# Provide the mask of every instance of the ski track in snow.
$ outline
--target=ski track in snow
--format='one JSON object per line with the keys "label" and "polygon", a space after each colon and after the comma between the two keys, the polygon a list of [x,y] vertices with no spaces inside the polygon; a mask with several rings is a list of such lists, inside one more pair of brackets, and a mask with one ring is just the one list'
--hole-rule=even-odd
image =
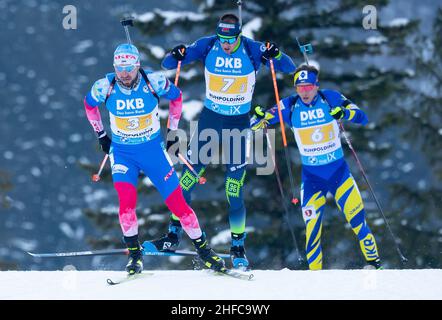
{"label": "ski track in snow", "polygon": [[442,299],[442,269],[404,270],[347,270],[295,271],[285,269],[280,271],[266,270],[254,270],[255,279],[250,282],[212,274],[208,271],[154,271],[152,275],[110,287],[106,282],[107,277],[115,281],[125,276],[125,272],[111,271],[8,271],[0,272],[0,300],[34,300],[38,299],[65,300],[126,300],[130,299],[153,300],[311,300],[401,300]]}

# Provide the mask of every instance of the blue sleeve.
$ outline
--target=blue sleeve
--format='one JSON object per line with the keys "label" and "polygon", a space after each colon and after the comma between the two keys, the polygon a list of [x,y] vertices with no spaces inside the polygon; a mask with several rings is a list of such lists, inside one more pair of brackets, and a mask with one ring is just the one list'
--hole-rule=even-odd
{"label": "blue sleeve", "polygon": [[357,124],[365,125],[368,123],[368,119],[364,111],[363,111],[355,104],[344,96],[344,95],[337,91],[333,90],[327,90],[322,90],[322,91],[331,107],[335,107],[340,106],[344,108],[344,119]]}
{"label": "blue sleeve", "polygon": [[[289,56],[283,53],[279,59],[274,59],[274,67],[276,71],[278,71],[289,74],[295,72],[296,68],[295,64]],[[270,68],[270,62],[266,62],[266,67]]]}
{"label": "blue sleeve", "polygon": [[158,95],[165,98],[169,100],[174,100],[180,97],[181,92],[163,73],[159,72],[152,72],[148,73],[146,69],[145,71],[148,78],[153,88]]}
{"label": "blue sleeve", "polygon": [[[291,109],[293,98],[294,97],[290,96],[286,98],[285,98],[280,101],[280,105],[281,109],[282,117],[285,123],[291,127],[292,127],[291,118]],[[266,111],[274,115],[274,118],[270,119],[269,121],[269,125],[271,125],[276,124],[280,122],[278,110],[278,106],[274,105],[273,107]]]}
{"label": "blue sleeve", "polygon": [[86,96],[86,101],[90,107],[95,107],[102,103],[106,100],[107,93],[109,89],[110,85],[110,83],[107,77],[106,77],[96,81]]}
{"label": "blue sleeve", "polygon": [[[198,60],[202,61],[205,57],[205,53],[209,45],[213,40],[216,36],[207,37],[201,38],[196,41],[192,44],[186,48],[186,55],[183,61],[182,60],[182,65],[186,65]],[[174,69],[178,66],[178,61],[172,56],[170,51],[163,60],[162,63],[162,67],[165,69]]]}
{"label": "blue sleeve", "polygon": [[[294,73],[296,69],[296,66],[292,60],[289,56],[281,52],[281,57],[278,59],[273,59],[274,63],[275,70],[285,73]],[[250,52],[252,56],[256,66],[260,66],[262,63],[261,59],[262,55],[265,50],[265,45],[261,42],[255,41],[248,38],[245,38],[250,49]],[[268,61],[265,65],[270,69],[270,64]]]}

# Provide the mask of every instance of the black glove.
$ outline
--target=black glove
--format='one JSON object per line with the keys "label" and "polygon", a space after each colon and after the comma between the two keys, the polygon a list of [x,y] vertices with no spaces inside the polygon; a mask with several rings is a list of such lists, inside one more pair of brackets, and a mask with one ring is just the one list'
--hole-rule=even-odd
{"label": "black glove", "polygon": [[110,150],[111,142],[112,142],[110,138],[107,136],[106,132],[103,131],[98,133],[98,138],[101,149],[104,153],[109,154]]}
{"label": "black glove", "polygon": [[[175,132],[175,136],[173,140],[171,140],[167,139],[169,137],[169,133],[175,130],[172,130],[168,128],[167,131],[166,142],[166,151],[169,152],[169,150],[174,144],[179,143],[179,141],[178,134],[177,136]],[[174,153],[175,156],[178,157],[179,149],[179,144],[178,144],[176,149]],[[174,133],[170,134],[173,135]]]}
{"label": "black glove", "polygon": [[186,48],[185,46],[181,44],[172,49],[171,54],[177,61],[181,61],[185,59],[186,53]]}
{"label": "black glove", "polygon": [[265,64],[266,64],[269,59],[279,58],[282,54],[278,47],[275,43],[266,42],[266,49],[263,53],[261,59],[262,63]]}

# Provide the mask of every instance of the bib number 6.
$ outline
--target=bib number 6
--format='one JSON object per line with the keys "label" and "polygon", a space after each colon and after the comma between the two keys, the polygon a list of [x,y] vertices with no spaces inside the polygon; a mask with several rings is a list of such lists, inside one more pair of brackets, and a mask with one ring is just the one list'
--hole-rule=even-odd
{"label": "bib number 6", "polygon": [[324,137],[324,134],[322,133],[320,128],[316,128],[318,129],[315,129],[311,136],[312,141],[316,142],[317,143],[322,141]]}

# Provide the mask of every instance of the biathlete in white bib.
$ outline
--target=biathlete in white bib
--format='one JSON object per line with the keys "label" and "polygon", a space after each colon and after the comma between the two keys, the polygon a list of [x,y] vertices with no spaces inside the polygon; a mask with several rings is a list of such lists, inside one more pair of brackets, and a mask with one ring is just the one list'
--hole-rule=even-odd
{"label": "biathlete in white bib", "polygon": [[[138,178],[141,170],[149,178],[160,193],[170,211],[180,218],[183,229],[192,240],[201,259],[207,267],[217,270],[224,268],[224,262],[210,247],[199,225],[198,219],[191,207],[186,203],[175,171],[164,147],[163,139],[160,133],[160,122],[158,110],[160,96],[170,100],[169,124],[171,129],[177,129],[182,109],[182,95],[180,90],[175,86],[161,73],[156,73],[140,68],[140,56],[136,47],[130,44],[119,45],[114,54],[114,73],[107,74],[105,78],[96,81],[91,90],[84,99],[84,103],[87,117],[98,137],[102,150],[109,155],[112,171],[112,179],[119,198],[119,219],[125,242],[130,252],[126,270],[130,275],[140,273],[143,268],[142,252],[139,240],[136,210]],[[103,103],[106,107],[110,116],[111,139],[105,132],[98,106]]]}
{"label": "biathlete in white bib", "polygon": [[[368,264],[380,269],[381,265],[375,239],[366,221],[364,206],[359,190],[345,160],[341,144],[339,127],[337,121],[341,119],[364,125],[368,122],[365,113],[339,92],[332,90],[319,90],[318,70],[311,66],[304,65],[295,70],[294,83],[297,93],[281,100],[281,109],[284,122],[288,124],[294,133],[296,142],[301,156],[302,168],[301,200],[303,216],[306,226],[306,254],[310,270],[318,270],[322,268],[321,231],[327,191],[332,194],[340,211],[342,211],[358,238],[361,250]],[[255,115],[251,120],[252,130],[258,130],[270,125],[279,123],[278,108],[275,106],[265,112],[261,107],[255,108]]]}
{"label": "biathlete in white bib", "polygon": [[[262,64],[269,67],[269,59],[273,59],[276,70],[285,73],[291,73],[295,72],[295,66],[290,57],[282,53],[276,44],[258,42],[241,35],[241,28],[238,17],[233,14],[225,14],[220,20],[217,26],[217,35],[205,37],[199,39],[189,46],[180,45],[174,48],[163,60],[162,65],[165,69],[176,69],[179,60],[184,65],[199,61],[203,62],[204,68],[206,89],[205,93],[204,108],[200,115],[198,122],[198,129],[193,138],[197,140],[203,130],[208,129],[216,130],[221,140],[222,132],[235,130],[243,133],[241,137],[241,142],[235,145],[232,137],[230,141],[230,150],[223,150],[226,163],[225,190],[229,207],[228,211],[232,243],[230,251],[232,263],[235,268],[249,268],[249,262],[246,257],[244,247],[246,220],[246,211],[243,198],[243,189],[246,172],[246,142],[250,124],[249,113],[256,80],[256,75]],[[181,229],[178,217],[172,215],[168,234],[164,237],[155,241],[160,250],[164,243],[172,244],[174,248],[178,247]],[[197,177],[185,167],[180,181],[186,200],[190,203],[192,191],[198,182]],[[199,157],[198,161],[194,161],[196,172],[201,176],[204,172],[206,164]],[[202,141],[198,143],[198,157],[201,149],[209,142]],[[210,153],[209,157],[215,156]]]}

